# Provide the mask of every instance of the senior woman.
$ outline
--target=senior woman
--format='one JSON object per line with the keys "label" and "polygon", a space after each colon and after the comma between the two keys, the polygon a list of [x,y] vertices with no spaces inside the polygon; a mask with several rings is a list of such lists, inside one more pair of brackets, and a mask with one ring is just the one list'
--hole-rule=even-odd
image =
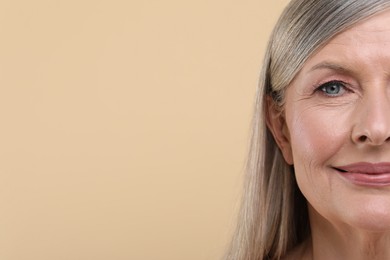
{"label": "senior woman", "polygon": [[345,260],[390,259],[390,0],[292,0],[286,8],[273,31],[265,57],[258,93],[243,201],[234,238],[226,258],[232,260],[288,259],[341,259]]}

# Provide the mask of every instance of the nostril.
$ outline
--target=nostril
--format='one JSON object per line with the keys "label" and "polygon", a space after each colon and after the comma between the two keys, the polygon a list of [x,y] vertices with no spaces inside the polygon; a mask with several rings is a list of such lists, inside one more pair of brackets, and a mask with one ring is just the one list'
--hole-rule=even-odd
{"label": "nostril", "polygon": [[365,142],[367,140],[367,136],[363,136],[365,135],[361,136],[360,135],[359,140],[361,142]]}

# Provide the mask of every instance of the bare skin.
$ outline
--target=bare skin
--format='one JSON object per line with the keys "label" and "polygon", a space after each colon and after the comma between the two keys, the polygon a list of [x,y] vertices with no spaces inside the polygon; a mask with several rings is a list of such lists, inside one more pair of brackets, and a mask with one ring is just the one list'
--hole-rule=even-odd
{"label": "bare skin", "polygon": [[337,36],[309,59],[286,91],[286,101],[283,112],[273,111],[269,120],[269,126],[287,162],[294,165],[298,185],[309,203],[309,214],[312,236],[304,243],[289,253],[285,259],[344,260],[363,260],[390,259],[390,169],[390,102],[390,11],[386,11],[358,24]]}

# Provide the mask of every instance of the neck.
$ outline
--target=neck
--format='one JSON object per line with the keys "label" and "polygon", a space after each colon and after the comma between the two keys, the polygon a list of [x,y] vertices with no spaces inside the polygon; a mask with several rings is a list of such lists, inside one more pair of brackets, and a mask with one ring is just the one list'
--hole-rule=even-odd
{"label": "neck", "polygon": [[390,259],[390,231],[384,231],[382,232],[365,230],[353,227],[350,226],[344,223],[332,223],[324,218],[309,206],[309,212],[312,234],[309,242],[306,244],[305,259],[319,260],[332,259],[336,260],[340,259],[347,260],[369,260]]}

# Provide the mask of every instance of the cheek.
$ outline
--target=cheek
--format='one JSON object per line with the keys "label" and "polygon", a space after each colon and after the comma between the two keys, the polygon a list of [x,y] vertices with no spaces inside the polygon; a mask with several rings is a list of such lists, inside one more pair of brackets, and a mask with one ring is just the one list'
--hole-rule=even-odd
{"label": "cheek", "polygon": [[290,109],[295,113],[286,113],[287,126],[289,130],[291,147],[294,161],[294,164],[306,164],[310,163],[316,165],[321,165],[325,163],[340,150],[347,145],[350,139],[350,127],[348,123],[348,114],[340,111],[330,110],[318,108],[296,108]]}
{"label": "cheek", "polygon": [[297,107],[290,110],[295,112],[290,114],[286,113],[286,118],[290,136],[290,140],[295,171],[298,184],[306,197],[322,201],[326,200],[326,196],[332,188],[332,181],[328,173],[330,169],[328,166],[337,155],[349,142],[349,127],[347,114],[314,107],[310,108],[305,108]]}

